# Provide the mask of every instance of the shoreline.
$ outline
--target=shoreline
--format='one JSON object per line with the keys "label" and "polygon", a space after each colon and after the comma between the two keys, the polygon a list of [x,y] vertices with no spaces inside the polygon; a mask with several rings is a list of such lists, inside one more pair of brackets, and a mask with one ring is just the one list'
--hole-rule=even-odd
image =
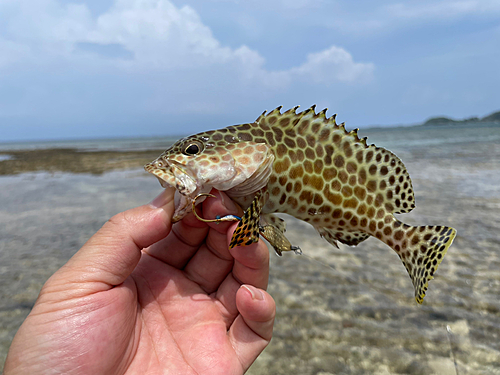
{"label": "shoreline", "polygon": [[100,175],[106,172],[117,170],[128,170],[141,168],[147,163],[158,157],[165,149],[158,149],[139,151],[90,151],[80,150],[76,148],[51,148],[49,149],[23,150],[3,150],[0,155],[11,157],[0,160],[0,176],[16,175],[31,172],[64,172],[78,174],[85,174]]}

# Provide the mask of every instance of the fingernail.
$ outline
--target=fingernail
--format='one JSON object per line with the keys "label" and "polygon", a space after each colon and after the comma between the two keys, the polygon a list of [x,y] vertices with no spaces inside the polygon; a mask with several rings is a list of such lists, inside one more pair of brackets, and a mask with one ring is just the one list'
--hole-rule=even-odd
{"label": "fingernail", "polygon": [[264,300],[264,296],[262,292],[258,289],[250,285],[243,285],[240,287],[244,288],[249,291],[251,295],[253,300]]}
{"label": "fingernail", "polygon": [[159,195],[150,202],[150,205],[154,207],[155,208],[160,208],[164,206],[172,200],[173,195],[175,191],[175,189],[169,187],[169,188],[164,189]]}

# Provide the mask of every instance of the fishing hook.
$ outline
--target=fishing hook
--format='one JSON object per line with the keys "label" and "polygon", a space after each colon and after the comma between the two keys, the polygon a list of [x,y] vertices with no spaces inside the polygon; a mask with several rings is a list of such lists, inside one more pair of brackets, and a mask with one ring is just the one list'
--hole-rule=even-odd
{"label": "fishing hook", "polygon": [[218,216],[214,219],[205,219],[199,216],[197,212],[195,207],[197,199],[204,196],[216,198],[217,197],[212,194],[206,193],[200,193],[193,199],[192,204],[192,210],[195,217],[200,221],[208,223],[213,222],[217,223],[229,221],[241,221],[241,217],[239,217],[235,215],[227,215],[223,217]]}

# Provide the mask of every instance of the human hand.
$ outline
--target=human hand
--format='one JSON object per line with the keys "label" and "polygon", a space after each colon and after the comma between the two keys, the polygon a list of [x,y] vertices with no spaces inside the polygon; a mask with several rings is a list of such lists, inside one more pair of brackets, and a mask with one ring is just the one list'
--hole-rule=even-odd
{"label": "human hand", "polygon": [[[113,217],[60,269],[44,285],[34,307],[14,338],[5,365],[4,374],[159,374],[243,374],[271,340],[275,309],[273,298],[266,291],[269,268],[269,252],[262,241],[247,247],[228,250],[228,244],[237,223],[202,223],[191,214],[172,227],[171,220],[174,210],[173,189],[167,189],[150,204],[126,211]],[[241,209],[222,193],[214,192],[218,199],[208,199],[202,204],[203,216],[207,218],[229,214],[242,215]]]}

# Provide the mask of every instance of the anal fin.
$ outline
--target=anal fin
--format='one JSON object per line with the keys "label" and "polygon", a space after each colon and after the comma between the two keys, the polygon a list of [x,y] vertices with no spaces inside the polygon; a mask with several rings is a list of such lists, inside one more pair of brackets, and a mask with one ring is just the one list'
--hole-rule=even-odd
{"label": "anal fin", "polygon": [[338,248],[337,241],[349,246],[356,246],[365,240],[370,237],[370,234],[360,231],[352,231],[320,227],[316,228],[321,236],[327,241],[334,246]]}

